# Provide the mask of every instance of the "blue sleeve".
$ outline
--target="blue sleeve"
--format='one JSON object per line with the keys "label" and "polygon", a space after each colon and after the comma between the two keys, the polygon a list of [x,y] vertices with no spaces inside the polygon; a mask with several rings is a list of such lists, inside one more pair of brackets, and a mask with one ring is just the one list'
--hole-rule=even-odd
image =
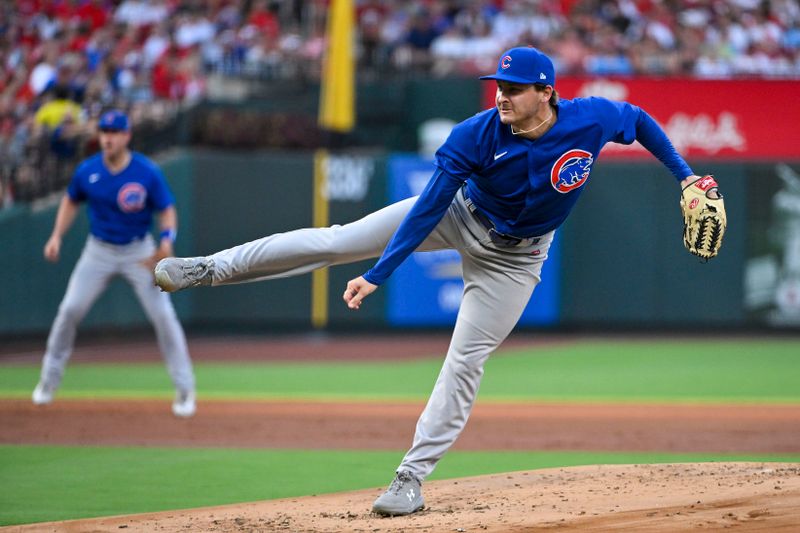
{"label": "blue sleeve", "polygon": [[435,166],[452,177],[466,181],[479,167],[480,156],[479,151],[480,147],[476,141],[479,137],[474,130],[472,123],[468,122],[462,122],[453,128],[445,143],[435,152]]}
{"label": "blue sleeve", "polygon": [[370,283],[380,286],[408,256],[418,247],[433,230],[442,218],[452,202],[455,195],[463,184],[463,180],[437,169],[421,194],[409,212],[403,220],[378,261],[363,277]]}
{"label": "blue sleeve", "polygon": [[81,164],[76,169],[67,187],[66,192],[69,197],[72,201],[77,203],[83,201],[85,201],[86,197],[85,191],[83,187],[83,180],[81,179],[85,174],[85,164]]}
{"label": "blue sleeve", "polygon": [[641,109],[640,114],[636,126],[636,139],[649,151],[671,171],[678,181],[681,181],[694,173],[685,161],[679,154],[660,126],[655,121],[651,116]]}
{"label": "blue sleeve", "polygon": [[151,162],[149,166],[152,173],[153,178],[149,195],[153,205],[156,210],[161,211],[169,207],[174,204],[174,198],[163,174],[156,164]]}
{"label": "blue sleeve", "polygon": [[626,102],[617,102],[599,98],[592,98],[593,103],[597,106],[604,128],[607,140],[613,142],[627,145],[637,141],[667,167],[676,178],[680,181],[694,173],[674,147],[662,129],[648,113],[638,107]]}

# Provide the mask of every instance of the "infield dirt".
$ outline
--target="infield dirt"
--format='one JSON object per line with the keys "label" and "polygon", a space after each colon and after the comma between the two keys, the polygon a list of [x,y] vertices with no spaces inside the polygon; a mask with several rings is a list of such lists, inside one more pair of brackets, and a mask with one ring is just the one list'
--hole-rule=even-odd
{"label": "infield dirt", "polygon": [[[369,513],[371,502],[384,488],[208,508],[11,527],[10,531],[87,531],[340,532],[517,532],[556,529],[567,531],[640,531],[665,532],[693,530],[800,531],[800,464],[704,463],[700,464],[591,466],[519,472],[425,483],[426,510],[408,517],[381,518]],[[147,400],[82,401],[65,399],[39,409],[26,400],[0,400],[0,443],[19,444],[265,447],[379,449],[403,450],[408,447],[422,403],[250,402],[204,400],[201,391],[195,418],[177,421],[170,414],[168,402]],[[630,405],[491,404],[479,401],[455,450],[566,450],[800,454],[800,406]],[[157,358],[152,345],[132,345],[129,357],[121,356],[117,345],[114,360]],[[405,354],[435,348],[416,339],[413,348],[394,338],[390,349]],[[325,347],[328,357],[354,358],[355,345]],[[102,354],[91,349],[76,352],[76,360],[97,360]],[[271,346],[260,346],[236,351],[241,354],[271,353]],[[191,347],[196,360],[215,349],[195,345]],[[303,346],[279,350],[297,358]],[[18,362],[32,356],[22,353],[3,360]],[[447,343],[439,339],[432,342],[440,351]]]}

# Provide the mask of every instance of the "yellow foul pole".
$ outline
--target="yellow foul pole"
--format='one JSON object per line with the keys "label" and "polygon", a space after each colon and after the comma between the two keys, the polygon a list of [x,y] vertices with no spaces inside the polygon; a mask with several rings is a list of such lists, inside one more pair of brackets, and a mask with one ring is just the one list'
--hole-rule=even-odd
{"label": "yellow foul pole", "polygon": [[[354,9],[353,0],[331,0],[328,15],[326,33],[326,49],[323,62],[318,122],[321,128],[338,133],[347,133],[353,129],[355,121],[355,74]],[[324,227],[329,225],[329,205],[326,192],[327,186],[327,162],[330,154],[321,149],[315,156],[314,170],[313,221],[315,227]],[[312,294],[311,313],[312,325],[316,328],[324,328],[328,322],[328,299],[329,285],[328,268],[323,268],[312,272]]]}
{"label": "yellow foul pole", "polygon": [[331,0],[327,23],[326,39],[327,43],[323,66],[319,113],[319,123],[322,128],[345,133],[353,129],[355,119],[354,102],[355,95],[354,80],[355,74],[354,13],[353,0]]}
{"label": "yellow foul pole", "polygon": [[[314,162],[313,201],[313,226],[318,227],[327,227],[329,223],[329,206],[326,193],[327,183],[327,167],[328,153],[324,150],[319,150],[315,153]],[[312,326],[317,329],[324,328],[328,322],[328,294],[329,284],[328,267],[314,270],[312,274],[312,289],[311,318]]]}

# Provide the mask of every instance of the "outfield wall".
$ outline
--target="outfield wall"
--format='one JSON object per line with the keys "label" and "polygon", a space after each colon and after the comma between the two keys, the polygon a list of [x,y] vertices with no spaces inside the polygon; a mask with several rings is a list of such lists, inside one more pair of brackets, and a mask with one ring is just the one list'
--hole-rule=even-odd
{"label": "outfield wall", "polygon": [[[591,327],[686,328],[797,327],[800,323],[798,244],[800,240],[800,165],[757,162],[728,163],[692,161],[694,168],[713,170],[722,181],[730,223],[721,255],[705,265],[683,250],[677,188],[672,177],[658,164],[650,162],[621,163],[610,159],[597,163],[581,201],[559,234],[558,254],[551,257],[551,271],[532,302],[550,306],[547,314],[524,323],[524,327],[549,328]],[[160,160],[178,200],[180,228],[176,250],[179,255],[206,254],[272,233],[313,225],[320,215],[314,208],[315,153],[180,151]],[[446,255],[442,267],[428,268],[432,261],[423,258],[421,273],[427,268],[435,280],[404,281],[401,274],[357,313],[349,312],[339,300],[346,281],[368,269],[370,261],[330,269],[327,281],[305,275],[289,279],[178,293],[172,297],[185,324],[194,329],[222,328],[271,330],[312,329],[312,313],[318,326],[331,329],[446,326],[453,321],[458,269]],[[52,227],[58,198],[46,203],[0,211],[3,287],[0,303],[0,335],[46,334],[86,236],[87,226],[83,212],[65,240],[60,264],[45,263],[41,251]],[[389,173],[396,156],[372,152],[329,155],[316,168],[317,190],[327,201],[327,223],[346,223],[386,204],[395,175]],[[84,321],[86,329],[144,327],[147,323],[130,289],[117,279]],[[420,291],[437,291],[446,286],[439,298],[420,299]],[[424,159],[413,180],[425,180]],[[415,309],[423,316],[415,321]]]}

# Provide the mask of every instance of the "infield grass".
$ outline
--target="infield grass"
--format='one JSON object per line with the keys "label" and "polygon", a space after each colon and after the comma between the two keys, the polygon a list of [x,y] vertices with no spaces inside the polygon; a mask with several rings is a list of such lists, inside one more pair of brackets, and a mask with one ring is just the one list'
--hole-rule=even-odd
{"label": "infield grass", "polygon": [[[800,371],[800,340],[758,340],[727,341],[599,341],[527,350],[501,350],[488,361],[480,395],[482,401],[635,402],[800,403],[800,387],[796,384]],[[252,399],[258,398],[376,400],[404,400],[423,401],[427,399],[442,363],[441,356],[413,361],[260,363],[198,363],[196,367],[199,397],[211,398]],[[163,365],[156,363],[74,364],[68,368],[59,396],[76,398],[97,397],[170,397],[172,389]],[[0,397],[28,397],[38,378],[38,365],[3,365],[0,374]]]}
{"label": "infield grass", "polygon": [[[21,446],[0,446],[0,525],[7,525],[171,510],[345,491],[375,487],[375,497],[391,480],[393,470],[404,452],[310,450],[258,450]],[[553,467],[599,464],[635,464],[715,461],[800,462],[800,455],[752,455],[556,452],[466,452],[452,451],[443,459],[430,480]],[[361,507],[341,510],[356,513],[368,512],[373,498],[366,496]]]}

